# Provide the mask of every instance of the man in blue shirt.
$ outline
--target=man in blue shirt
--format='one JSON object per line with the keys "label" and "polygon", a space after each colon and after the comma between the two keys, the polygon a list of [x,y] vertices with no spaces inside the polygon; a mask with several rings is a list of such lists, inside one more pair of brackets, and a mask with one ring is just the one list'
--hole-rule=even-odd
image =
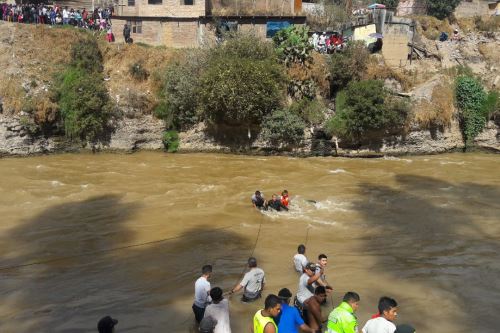
{"label": "man in blue shirt", "polygon": [[305,324],[298,311],[295,307],[289,305],[290,299],[292,295],[288,288],[284,288],[279,291],[278,296],[282,300],[281,314],[277,320],[279,333],[299,333],[299,328],[304,332],[315,333],[315,330],[311,329],[307,324]]}

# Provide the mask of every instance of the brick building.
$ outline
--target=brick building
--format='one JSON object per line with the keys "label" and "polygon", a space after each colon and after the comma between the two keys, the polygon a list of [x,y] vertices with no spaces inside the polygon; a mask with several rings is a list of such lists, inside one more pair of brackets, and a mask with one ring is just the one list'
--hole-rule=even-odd
{"label": "brick building", "polygon": [[123,40],[121,30],[126,22],[131,26],[131,36],[135,42],[142,42],[154,45],[163,45],[180,48],[185,47],[196,47],[213,43],[217,32],[222,30],[253,31],[264,38],[269,37],[279,28],[291,24],[305,24],[305,16],[301,15],[302,0],[160,0],[119,0],[119,4],[115,4],[115,14],[113,18],[114,31],[118,41]]}

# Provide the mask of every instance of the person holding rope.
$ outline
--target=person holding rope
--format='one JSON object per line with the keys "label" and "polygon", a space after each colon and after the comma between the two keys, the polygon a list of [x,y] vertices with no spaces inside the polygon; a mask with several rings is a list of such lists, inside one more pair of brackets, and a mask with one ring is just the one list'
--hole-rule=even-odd
{"label": "person holding rope", "polygon": [[229,293],[232,294],[237,292],[242,289],[245,289],[241,300],[244,302],[252,302],[256,300],[261,297],[261,293],[264,288],[265,282],[265,274],[263,270],[257,266],[257,259],[251,256],[248,260],[248,266],[249,270],[244,276],[241,282],[234,287]]}
{"label": "person holding rope", "polygon": [[[318,261],[316,267],[315,274],[319,274],[320,278],[316,281],[314,286],[316,287],[318,286],[322,286],[326,288],[327,295],[331,293],[333,289],[328,283],[326,280],[325,271],[328,261],[327,256],[324,254],[320,254],[318,257]],[[326,303],[326,299],[325,298],[324,303]]]}
{"label": "person holding rope", "polygon": [[314,295],[305,301],[304,305],[307,309],[307,321],[309,325],[314,333],[321,333],[322,331],[323,323],[327,321],[328,318],[324,318],[321,312],[321,304],[323,304],[327,298],[326,289],[324,286],[319,286],[315,288]]}
{"label": "person holding rope", "polygon": [[290,298],[293,296],[289,289],[284,288],[279,291],[278,296],[282,300],[281,308],[281,312],[280,316],[278,320],[278,331],[281,333],[299,333],[299,328],[301,332],[305,332],[316,333],[316,330],[313,329],[306,324],[296,308],[292,306],[289,306]]}
{"label": "person holding rope", "polygon": [[210,294],[211,286],[209,281],[208,281],[211,276],[212,272],[212,265],[206,265],[202,267],[202,275],[196,280],[195,285],[195,298],[192,307],[196,320],[199,325],[204,316],[206,306],[211,302]]}

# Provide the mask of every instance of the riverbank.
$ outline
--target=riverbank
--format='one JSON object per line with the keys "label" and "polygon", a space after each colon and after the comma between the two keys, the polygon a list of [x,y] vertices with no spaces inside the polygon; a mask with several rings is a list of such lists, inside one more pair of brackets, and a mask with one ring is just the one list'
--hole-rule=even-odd
{"label": "riverbank", "polygon": [[[179,133],[180,153],[208,152],[223,153],[236,153],[252,155],[330,156],[363,157],[397,156],[408,155],[428,155],[459,151],[463,151],[464,145],[458,122],[443,131],[419,130],[409,131],[407,135],[389,138],[378,144],[363,146],[356,149],[343,148],[340,142],[336,148],[336,142],[322,133],[307,131],[306,138],[300,146],[292,148],[277,147],[258,139],[253,142],[248,146],[222,144],[208,135],[204,124],[201,123],[188,131]],[[32,137],[19,117],[0,114],[0,156],[27,156],[70,152],[87,151],[93,149],[73,143],[63,136],[43,137]],[[107,144],[102,143],[95,147],[94,151],[127,153],[145,150],[155,150],[159,151],[164,149],[161,138],[164,130],[163,122],[150,115],[146,115],[139,118],[123,118],[116,124],[116,128],[110,135]],[[477,149],[491,152],[500,153],[500,129],[494,122],[489,122],[487,128],[477,137],[475,142]]]}
{"label": "riverbank", "polygon": [[[96,45],[103,59],[102,79],[115,115],[105,124],[106,132],[99,133],[98,144],[91,146],[69,140],[64,134],[66,127],[58,105],[54,101],[54,77],[66,66],[71,57],[68,45],[85,37],[87,33],[76,29],[39,27],[0,22],[0,29],[6,37],[0,40],[0,63],[5,64],[6,70],[0,73],[0,156],[25,156],[87,150],[109,152],[129,152],[164,149],[163,136],[170,120],[161,118],[154,110],[160,104],[161,76],[157,75],[175,59],[189,56],[184,51],[140,45],[123,45],[100,42]],[[179,153],[202,152],[235,153],[255,155],[331,156],[366,157],[437,154],[463,150],[465,145],[458,122],[459,114],[453,103],[450,80],[455,76],[448,67],[450,54],[443,52],[441,60],[433,59],[419,60],[394,77],[384,79],[385,88],[403,96],[412,106],[404,124],[381,130],[376,140],[371,141],[365,138],[356,146],[328,135],[328,119],[338,112],[335,99],[330,99],[325,107],[315,111],[314,107],[306,105],[313,114],[308,121],[298,120],[302,123],[297,140],[286,144],[287,134],[276,144],[267,140],[253,127],[248,134],[246,127],[233,128],[226,126],[214,131],[201,122],[177,127],[190,129],[179,132]],[[500,128],[497,120],[488,122],[487,126],[475,139],[474,144],[477,149],[500,152]],[[494,56],[489,57],[477,51],[468,63],[475,74],[491,83],[497,69],[492,64]],[[463,44],[446,44],[455,54],[466,44],[469,51],[478,45],[484,48],[500,44],[499,36],[476,38],[478,34],[472,33]],[[372,55],[368,65],[371,79],[379,78],[381,71],[388,70],[381,55]],[[319,64],[329,59],[315,53],[317,72],[328,77],[329,69]],[[282,124],[273,129],[281,129],[288,123],[281,118]],[[432,106],[440,103],[444,106],[438,110]],[[443,92],[447,94],[444,102],[440,97]],[[53,44],[50,49],[39,46]],[[282,112],[289,115],[292,109]],[[471,66],[477,63],[483,66]]]}

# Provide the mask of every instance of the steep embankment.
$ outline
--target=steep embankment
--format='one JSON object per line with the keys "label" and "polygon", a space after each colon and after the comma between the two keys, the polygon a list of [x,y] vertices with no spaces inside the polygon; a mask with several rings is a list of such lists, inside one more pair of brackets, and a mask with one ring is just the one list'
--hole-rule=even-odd
{"label": "steep embankment", "polygon": [[[42,133],[34,133],[33,125],[51,121],[56,117],[57,109],[50,98],[51,88],[55,75],[69,62],[71,45],[86,33],[73,28],[52,28],[45,26],[20,25],[0,22],[0,63],[4,70],[0,71],[0,155],[24,155],[82,149],[67,140],[56,127]],[[419,42],[439,56],[414,61],[413,65],[406,69],[412,88],[408,90],[417,114],[412,116],[405,135],[393,136],[375,144],[349,149],[325,136],[321,128],[306,129],[303,144],[287,153],[302,155],[321,154],[326,155],[336,153],[340,155],[363,156],[378,154],[396,155],[407,154],[429,154],[446,152],[464,147],[455,110],[451,110],[446,126],[423,126],[419,118],[427,116],[417,113],[425,109],[422,105],[435,103],[433,96],[438,94],[442,82],[450,79],[449,66],[454,63],[468,64],[478,74],[488,78],[486,83],[491,87],[499,70],[495,61],[495,54],[500,42],[498,33],[485,37],[471,32],[463,44],[453,42],[439,43],[422,38]],[[159,75],[168,62],[181,56],[183,51],[142,45],[107,44],[103,41],[99,46],[104,57],[104,79],[111,98],[116,104],[121,115],[113,125],[114,129],[106,143],[95,148],[103,150],[132,151],[139,149],[162,149],[163,122],[151,114],[157,102]],[[222,144],[208,135],[203,123],[180,134],[180,151],[235,151],[234,147]],[[477,146],[500,152],[500,137],[497,125],[491,122],[476,140]],[[246,153],[285,153],[282,149],[257,138],[252,144],[240,149]],[[395,85],[394,90],[400,91],[402,84],[386,79],[387,86]],[[131,70],[132,65],[140,67],[139,79]]]}

